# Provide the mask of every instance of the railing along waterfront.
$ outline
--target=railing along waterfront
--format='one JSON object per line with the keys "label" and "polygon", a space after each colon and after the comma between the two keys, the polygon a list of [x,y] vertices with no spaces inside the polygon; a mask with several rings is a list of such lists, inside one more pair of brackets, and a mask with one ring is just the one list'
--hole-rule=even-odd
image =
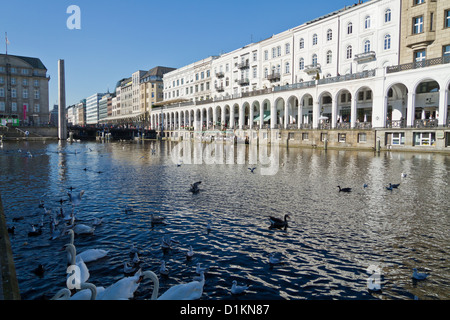
{"label": "railing along waterfront", "polygon": [[404,64],[393,66],[387,67],[386,72],[388,73],[392,73],[409,70],[416,69],[433,66],[442,64],[446,64],[450,63],[450,56],[443,56],[443,57],[425,60]]}
{"label": "railing along waterfront", "polygon": [[357,73],[343,75],[339,75],[339,76],[321,79],[317,80],[319,85],[325,84],[334,83],[353,80],[362,79],[366,78],[373,77],[376,75],[376,69],[372,69],[374,70],[368,70]]}

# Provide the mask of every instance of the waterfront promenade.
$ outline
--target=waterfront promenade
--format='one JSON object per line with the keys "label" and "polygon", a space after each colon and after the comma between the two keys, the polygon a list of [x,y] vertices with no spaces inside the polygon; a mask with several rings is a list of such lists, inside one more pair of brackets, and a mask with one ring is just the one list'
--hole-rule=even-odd
{"label": "waterfront promenade", "polygon": [[0,300],[20,300],[20,294],[16,274],[14,262],[7,229],[5,216],[4,215],[3,206],[0,194],[0,279],[1,277],[0,286]]}

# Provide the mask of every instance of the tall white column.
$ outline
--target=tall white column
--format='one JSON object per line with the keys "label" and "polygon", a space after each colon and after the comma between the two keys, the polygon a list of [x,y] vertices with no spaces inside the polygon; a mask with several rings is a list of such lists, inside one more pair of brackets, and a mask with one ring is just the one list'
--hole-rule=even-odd
{"label": "tall white column", "polygon": [[331,127],[332,129],[336,128],[337,118],[338,100],[339,100],[338,97],[340,96],[336,96],[334,100],[333,98],[332,104],[332,108]]}
{"label": "tall white column", "polygon": [[441,126],[445,126],[448,114],[448,93],[449,93],[448,89],[443,90],[442,88],[439,93],[439,112],[438,125]]}
{"label": "tall white column", "polygon": [[318,127],[319,122],[318,118],[320,117],[320,100],[319,102],[318,100],[313,103],[313,125],[312,123],[313,129],[317,129]]}
{"label": "tall white column", "polygon": [[408,97],[407,95],[408,100],[407,105],[407,112],[406,123],[407,127],[412,127],[414,126],[415,108],[415,93],[408,92]]}
{"label": "tall white column", "polygon": [[67,138],[66,106],[65,85],[65,69],[64,60],[58,60],[58,91],[59,95],[58,110],[58,136],[59,140],[66,140]]}
{"label": "tall white column", "polygon": [[350,126],[351,128],[355,128],[356,127],[357,109],[357,99],[356,95],[355,95],[351,102],[351,112],[350,119],[351,121]]}

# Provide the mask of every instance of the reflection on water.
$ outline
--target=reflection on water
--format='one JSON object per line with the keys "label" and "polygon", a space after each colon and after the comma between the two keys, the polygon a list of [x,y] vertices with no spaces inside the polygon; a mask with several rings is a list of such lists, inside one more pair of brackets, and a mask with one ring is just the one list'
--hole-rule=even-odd
{"label": "reflection on water", "polygon": [[[74,192],[85,191],[81,204],[75,208],[77,223],[92,225],[94,218],[104,218],[92,236],[76,236],[75,242],[78,252],[91,248],[110,249],[109,257],[88,264],[91,276],[89,282],[106,287],[124,276],[123,267],[125,262],[131,262],[130,249],[133,244],[140,249],[141,268],[159,273],[160,263],[163,259],[170,270],[169,277],[160,276],[160,294],[173,285],[193,280],[197,262],[208,269],[202,299],[414,299],[450,299],[448,251],[450,158],[442,154],[384,153],[299,149],[259,150],[253,146],[239,145],[231,149],[222,145],[182,144],[147,141],[143,143],[5,143],[0,152],[0,189],[8,226],[16,226],[15,235],[10,235],[22,299],[38,299],[51,296],[66,285],[66,253],[61,249],[70,237],[50,240],[50,218],[45,216],[42,236],[28,237],[30,225],[39,223],[44,211],[38,207],[40,199],[56,214],[61,206],[69,214],[72,206],[66,201],[68,188],[72,187]],[[281,217],[290,213],[289,229],[285,230],[269,229],[268,215]],[[372,270],[377,271],[382,286],[382,293],[370,293],[367,288],[368,278],[373,277]],[[251,286],[245,295],[235,297],[230,294],[232,280]],[[153,285],[143,282],[136,292],[136,299],[149,299]],[[167,252],[161,251],[161,240],[164,235],[180,242]],[[427,280],[418,282],[411,280],[414,267],[431,275]],[[163,214],[166,223],[151,225],[151,213]],[[268,264],[270,253],[274,253],[284,263],[274,266]],[[189,192],[190,183],[202,181],[198,195]],[[41,278],[32,272],[40,263],[47,269]],[[277,163],[275,174],[261,174],[261,169],[269,167]],[[185,255],[190,244],[194,250],[194,257],[187,261]],[[400,188],[390,191],[385,188],[390,183],[400,183]],[[351,193],[339,193],[338,186],[354,188]],[[206,228],[208,221],[213,225],[209,233]],[[127,205],[134,211],[125,213]],[[406,178],[401,177],[402,172],[408,173]],[[254,173],[247,169],[256,166]]]}

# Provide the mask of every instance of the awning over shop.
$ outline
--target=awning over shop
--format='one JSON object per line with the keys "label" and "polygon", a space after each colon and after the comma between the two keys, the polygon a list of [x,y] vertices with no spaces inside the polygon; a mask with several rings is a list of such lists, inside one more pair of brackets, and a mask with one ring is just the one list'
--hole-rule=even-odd
{"label": "awning over shop", "polygon": [[[269,121],[271,117],[270,115],[270,111],[265,111],[264,114],[264,121]],[[260,121],[260,116],[258,113],[258,116],[254,118],[253,122],[254,121],[255,122]]]}

